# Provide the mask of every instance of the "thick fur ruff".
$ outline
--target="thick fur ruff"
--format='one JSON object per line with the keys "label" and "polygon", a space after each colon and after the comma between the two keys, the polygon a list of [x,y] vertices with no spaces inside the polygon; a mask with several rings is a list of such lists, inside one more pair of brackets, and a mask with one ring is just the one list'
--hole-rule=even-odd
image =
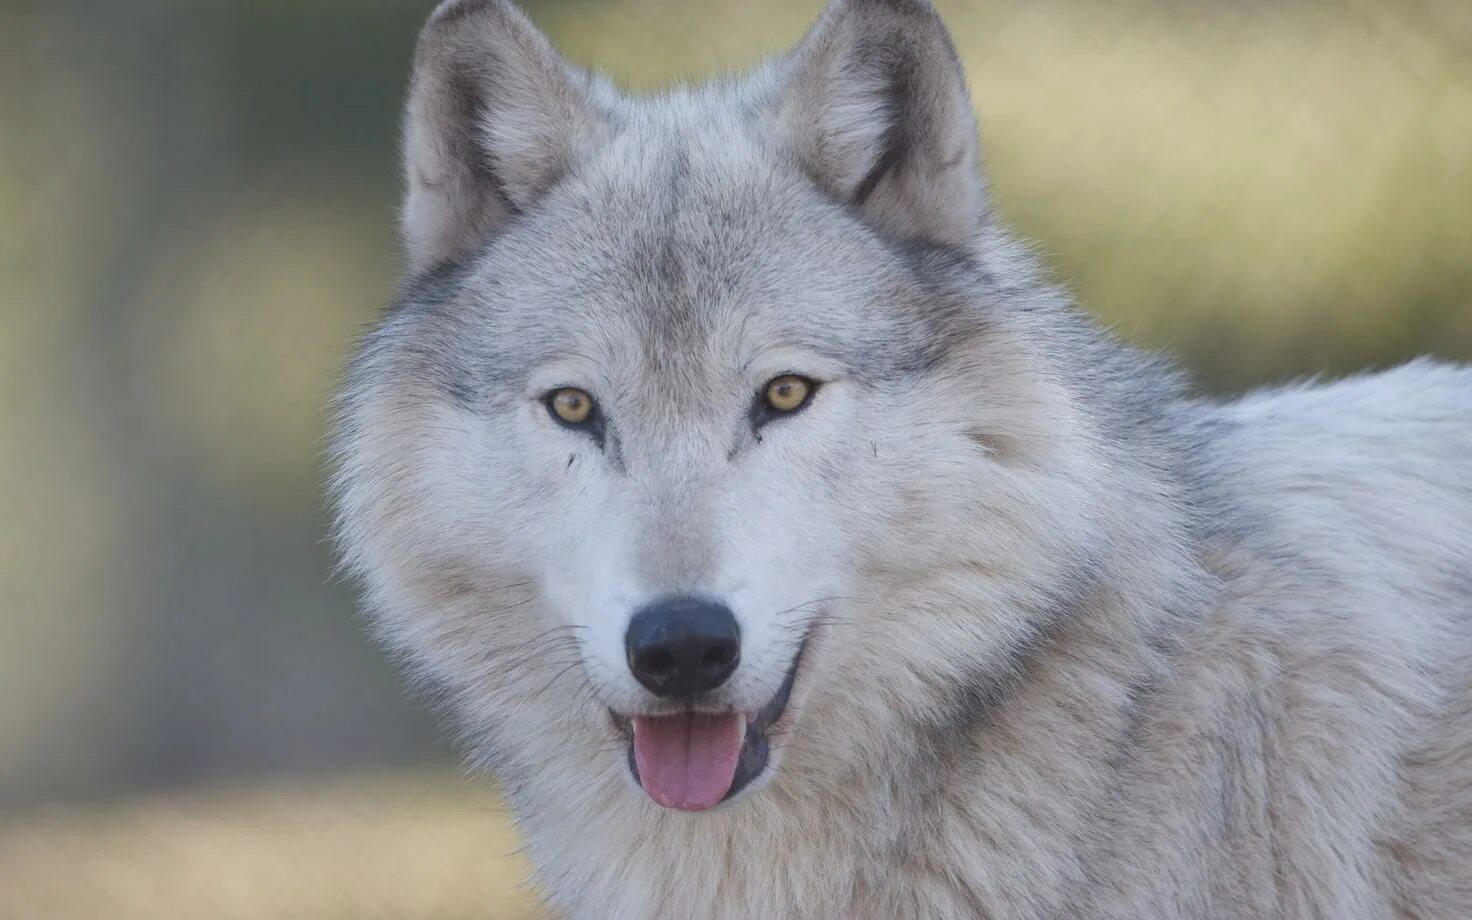
{"label": "thick fur ruff", "polygon": [[[383,642],[445,707],[475,760],[503,783],[551,903],[576,918],[1282,918],[1463,920],[1472,914],[1472,371],[1426,362],[1327,385],[1287,387],[1221,405],[1191,398],[1169,366],[1110,338],[1046,283],[988,210],[966,83],[940,19],[920,0],[837,0],[796,50],[743,79],[636,100],[567,65],[518,11],[498,0],[454,0],[435,13],[420,42],[406,120],[404,234],[411,270],[397,306],[365,340],[345,383],[335,438],[340,541]],[[795,685],[761,778],[730,801],[698,815],[660,809],[634,780],[619,719],[660,706],[630,675],[622,643],[631,612],[652,598],[684,591],[720,598],[741,623],[741,666],[710,705],[753,712],[772,698],[802,647]],[[759,428],[748,408],[766,380],[791,372],[823,382],[803,412]],[[544,394],[566,385],[589,392],[607,424],[591,437],[550,420]]]}

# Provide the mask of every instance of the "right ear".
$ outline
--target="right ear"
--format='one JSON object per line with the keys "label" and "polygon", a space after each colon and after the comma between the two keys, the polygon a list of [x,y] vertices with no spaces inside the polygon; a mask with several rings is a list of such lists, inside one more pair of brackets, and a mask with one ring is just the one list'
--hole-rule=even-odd
{"label": "right ear", "polygon": [[405,119],[404,154],[407,190],[402,219],[404,239],[412,272],[471,254],[501,225],[533,204],[603,135],[607,125],[606,109],[594,105],[595,86],[591,77],[567,64],[527,17],[506,0],[447,0],[434,12],[419,39]]}
{"label": "right ear", "polygon": [[986,220],[987,207],[979,160],[978,133],[960,60],[946,29],[930,0],[833,0],[787,61],[785,82],[776,111],[776,126],[783,140],[815,182],[833,198],[851,206],[873,226],[894,237],[925,240],[953,246],[967,246]]}

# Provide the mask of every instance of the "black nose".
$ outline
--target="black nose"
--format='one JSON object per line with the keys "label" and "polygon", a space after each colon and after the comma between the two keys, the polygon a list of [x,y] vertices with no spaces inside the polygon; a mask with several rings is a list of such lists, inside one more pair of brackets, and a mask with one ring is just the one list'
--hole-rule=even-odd
{"label": "black nose", "polygon": [[626,635],[626,651],[631,672],[642,685],[658,696],[694,697],[723,684],[737,668],[740,656],[740,630],[731,611],[725,605],[693,597],[672,597],[653,602],[641,609],[632,619]]}

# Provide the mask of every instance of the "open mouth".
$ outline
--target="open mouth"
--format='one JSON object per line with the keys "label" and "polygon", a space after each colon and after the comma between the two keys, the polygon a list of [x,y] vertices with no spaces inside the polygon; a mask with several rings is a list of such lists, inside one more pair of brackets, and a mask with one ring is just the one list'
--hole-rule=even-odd
{"label": "open mouth", "polygon": [[613,714],[614,722],[628,742],[628,763],[635,779],[659,806],[689,811],[704,811],[736,795],[766,770],[770,756],[769,732],[785,713],[804,648],[800,648],[783,682],[773,698],[756,713],[691,711],[663,716],[636,716],[631,718]]}

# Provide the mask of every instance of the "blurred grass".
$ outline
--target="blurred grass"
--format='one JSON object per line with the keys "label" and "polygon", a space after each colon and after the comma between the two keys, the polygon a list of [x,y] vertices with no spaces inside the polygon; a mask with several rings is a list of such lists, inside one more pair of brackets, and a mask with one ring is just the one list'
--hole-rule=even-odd
{"label": "blurred grass", "polygon": [[344,782],[279,784],[247,791],[199,792],[126,801],[101,807],[53,807],[0,824],[0,920],[158,920],[162,918],[208,918],[212,920],[404,920],[531,920],[543,916],[525,882],[528,871],[498,798],[452,777],[429,774],[362,779]]}
{"label": "blurred grass", "polygon": [[[323,0],[319,2],[15,0],[0,16],[0,460],[0,692],[0,917],[527,917],[512,833],[491,796],[437,776],[291,783],[280,776],[432,759],[434,734],[357,631],[346,590],[330,581],[319,491],[322,429],[331,382],[353,336],[392,296],[398,111],[412,43],[430,0]],[[1208,391],[1225,393],[1284,378],[1390,364],[1423,352],[1472,359],[1472,3],[1465,0],[1115,0],[940,0],[968,69],[995,200],[1004,218],[1033,240],[1087,308],[1134,340],[1175,353]],[[758,0],[721,4],[688,0],[547,0],[527,6],[571,57],[641,89],[739,68],[794,41],[822,4]]]}

